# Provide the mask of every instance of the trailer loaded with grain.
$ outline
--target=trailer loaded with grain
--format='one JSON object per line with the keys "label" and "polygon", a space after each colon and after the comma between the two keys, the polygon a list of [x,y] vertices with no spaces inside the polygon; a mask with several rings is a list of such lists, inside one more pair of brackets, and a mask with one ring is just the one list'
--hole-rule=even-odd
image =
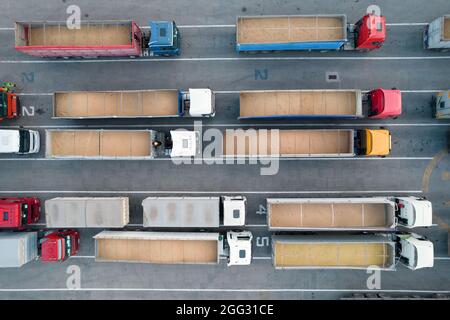
{"label": "trailer loaded with grain", "polygon": [[134,57],[143,56],[171,56],[180,54],[181,45],[179,30],[174,21],[150,21],[149,33],[144,32],[134,21],[81,21],[79,26],[69,26],[67,22],[31,21],[33,22],[15,22],[15,50],[34,56],[45,57],[61,57],[65,58],[74,57],[128,56]]}
{"label": "trailer loaded with grain", "polygon": [[180,90],[159,90],[110,91],[79,91],[57,92],[53,93],[53,119],[86,119],[109,118],[145,118],[168,117],[205,117],[214,116],[215,112],[214,93],[209,89],[189,89],[188,93]]}
{"label": "trailer loaded with grain", "polygon": [[143,208],[143,227],[164,228],[219,228],[221,223],[224,226],[245,226],[246,204],[246,198],[241,196],[225,196],[221,197],[149,197],[143,200],[142,204]]}
{"label": "trailer loaded with grain", "polygon": [[228,261],[228,265],[249,265],[251,262],[251,250],[252,234],[248,231],[234,232],[229,230],[226,234],[226,238],[222,235],[216,232],[211,233],[197,232],[158,232],[136,231],[104,231],[94,236],[96,261],[103,262],[128,262],[158,264],[218,264],[221,257],[226,257]]}
{"label": "trailer loaded with grain", "polygon": [[411,270],[433,267],[434,261],[433,243],[416,234],[387,234],[369,235],[290,235],[282,236],[278,235],[272,236],[272,254],[273,264],[276,269],[365,269],[377,267],[381,270],[396,270],[397,260]]}
{"label": "trailer loaded with grain", "polygon": [[401,114],[402,107],[401,94],[400,90],[388,90],[379,88],[363,94],[362,90],[335,90],[331,89],[317,90],[274,90],[244,91],[240,92],[240,115],[239,119],[273,119],[318,118],[361,118],[365,116],[365,107],[367,107],[367,117],[379,119],[391,117],[395,117]]}
{"label": "trailer loaded with grain", "polygon": [[381,47],[385,40],[386,34],[385,17],[370,13],[366,15],[355,24],[347,24],[347,17],[343,15],[300,15],[278,16],[242,16],[237,18],[236,33],[236,52],[253,52],[305,50],[309,51],[314,50],[373,50]]}
{"label": "trailer loaded with grain", "polygon": [[126,197],[93,197],[89,198],[73,197],[62,197],[50,199],[45,201],[45,214],[47,227],[52,228],[122,228],[129,223],[129,199]]}
{"label": "trailer loaded with grain", "polygon": [[152,130],[105,130],[98,129],[94,130],[46,130],[46,158],[94,159],[151,159],[164,156],[177,157],[192,157],[198,155],[201,151],[199,148],[200,140],[199,133],[195,131],[176,130],[170,131],[170,135]]}
{"label": "trailer loaded with grain", "polygon": [[224,157],[256,157],[260,156],[291,157],[353,157],[358,155],[365,156],[384,156],[388,155],[391,149],[391,136],[388,130],[380,129],[364,129],[360,130],[344,129],[280,130],[247,129],[249,130],[226,130],[222,147]]}
{"label": "trailer loaded with grain", "polygon": [[424,199],[415,197],[372,197],[370,198],[297,198],[267,199],[267,218],[269,230],[274,231],[394,231],[398,225],[408,228],[432,226],[432,207],[430,202]]}

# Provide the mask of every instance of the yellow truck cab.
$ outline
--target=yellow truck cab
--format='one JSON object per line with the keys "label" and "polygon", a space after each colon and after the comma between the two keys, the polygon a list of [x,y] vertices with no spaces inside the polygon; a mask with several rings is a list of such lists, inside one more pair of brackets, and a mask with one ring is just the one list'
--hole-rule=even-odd
{"label": "yellow truck cab", "polygon": [[391,136],[389,131],[385,129],[365,129],[361,130],[358,130],[358,134],[357,145],[359,155],[370,156],[387,156],[390,152],[392,145]]}

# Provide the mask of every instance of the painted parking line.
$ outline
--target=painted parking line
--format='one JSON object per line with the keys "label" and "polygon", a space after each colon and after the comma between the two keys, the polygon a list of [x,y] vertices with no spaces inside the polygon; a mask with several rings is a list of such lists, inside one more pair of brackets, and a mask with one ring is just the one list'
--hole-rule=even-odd
{"label": "painted parking line", "polygon": [[47,64],[90,63],[110,63],[139,62],[143,63],[150,62],[217,62],[240,61],[293,61],[336,60],[370,60],[377,61],[392,60],[396,61],[405,60],[415,61],[426,60],[449,60],[450,56],[388,56],[384,57],[376,56],[340,56],[336,57],[326,56],[328,57],[320,56],[309,57],[302,56],[304,57],[201,57],[193,58],[157,58],[135,59],[126,58],[122,59],[101,59],[79,60],[72,60],[68,59],[60,60],[0,60],[0,64]]}
{"label": "painted parking line", "polygon": [[0,190],[0,194],[31,194],[29,193],[38,194],[423,194],[422,190],[329,190],[301,191],[297,190],[273,191],[266,190],[256,191],[225,191],[204,191],[176,190],[178,191],[170,190],[126,190],[122,191],[114,190],[50,190],[6,190],[4,191]]}
{"label": "painted parking line", "polygon": [[250,293],[255,292],[292,293],[311,292],[334,293],[404,293],[427,294],[450,294],[450,290],[432,290],[410,289],[348,289],[326,288],[321,289],[311,288],[247,288],[239,288],[235,289],[229,288],[81,288],[77,289],[61,288],[1,288],[0,292],[80,292],[188,292],[207,292],[230,293],[243,292]]}

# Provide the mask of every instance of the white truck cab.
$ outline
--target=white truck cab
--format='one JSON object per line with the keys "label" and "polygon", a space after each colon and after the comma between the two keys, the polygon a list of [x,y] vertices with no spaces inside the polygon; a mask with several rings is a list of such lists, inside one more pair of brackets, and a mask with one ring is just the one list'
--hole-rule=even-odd
{"label": "white truck cab", "polygon": [[252,258],[252,239],[253,237],[251,231],[227,231],[228,259],[227,266],[236,265],[250,265]]}
{"label": "white truck cab", "polygon": [[408,228],[424,227],[428,227],[432,225],[432,206],[431,202],[422,198],[411,196],[408,197],[399,197],[395,198],[397,215],[398,220],[398,224]]}
{"label": "white truck cab", "polygon": [[421,236],[414,233],[407,234],[397,235],[398,239],[400,254],[400,260],[408,269],[414,270],[433,267],[434,263],[434,247],[432,242]]}
{"label": "white truck cab", "polygon": [[175,130],[170,131],[172,143],[172,148],[170,152],[170,157],[192,157],[201,155],[201,151],[200,133],[197,131]]}
{"label": "white truck cab", "polygon": [[184,101],[189,101],[189,116],[194,117],[213,117],[215,114],[215,96],[211,89],[189,89],[188,93],[185,94]]}
{"label": "white truck cab", "polygon": [[224,226],[245,226],[246,206],[246,197],[240,196],[222,196],[223,214],[223,222]]}
{"label": "white truck cab", "polygon": [[15,130],[10,130],[0,129],[0,153],[6,153],[29,154],[38,153],[40,149],[40,139],[39,134],[37,131],[21,129]]}

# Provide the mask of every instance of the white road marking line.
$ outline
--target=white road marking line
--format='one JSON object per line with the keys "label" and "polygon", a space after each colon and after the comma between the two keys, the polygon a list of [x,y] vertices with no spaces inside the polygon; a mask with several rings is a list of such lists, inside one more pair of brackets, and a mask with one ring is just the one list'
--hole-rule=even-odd
{"label": "white road marking line", "polygon": [[145,190],[124,191],[112,190],[109,191],[105,190],[34,190],[10,190],[4,191],[0,190],[0,194],[60,194],[58,193],[65,194],[228,194],[302,194],[378,194],[422,194],[423,190],[354,190],[332,190],[300,191],[296,190],[294,191],[290,190],[282,191],[191,191],[187,190],[183,191],[174,191],[172,190],[168,191],[160,190],[156,191],[152,190],[145,191]]}
{"label": "white road marking line", "polygon": [[176,61],[193,62],[216,61],[222,62],[229,61],[269,61],[273,60],[296,61],[306,60],[304,61],[315,60],[380,60],[378,61],[387,60],[446,60],[450,59],[450,56],[396,56],[377,57],[375,56],[366,56],[362,57],[346,56],[330,57],[317,56],[313,57],[208,57],[200,58],[202,57],[194,58],[159,58],[137,59],[131,59],[127,58],[121,59],[101,59],[79,60],[69,60],[71,59],[63,60],[0,60],[0,64],[47,64],[70,63],[108,63],[131,62],[172,62]]}
{"label": "white road marking line", "polygon": [[[268,227],[267,224],[248,224],[243,227],[256,228],[263,228]],[[143,227],[143,224],[127,224],[126,227]],[[31,223],[33,224],[29,224],[29,226],[46,226],[46,223]],[[220,225],[220,227],[225,227],[224,225]],[[1,194],[1,190],[0,192]]]}
{"label": "white road marking line", "polygon": [[213,25],[178,25],[179,28],[234,28],[237,26],[234,24],[217,24]]}
{"label": "white road marking line", "polygon": [[400,26],[425,26],[429,24],[427,23],[386,23],[386,26],[395,26],[393,27]]}
{"label": "white road marking line", "polygon": [[[261,165],[260,161],[333,161],[391,161],[404,160],[411,161],[415,160],[422,161],[427,161],[433,159],[433,157],[384,157],[386,158],[378,157],[321,157],[285,157],[281,158],[273,157],[266,157],[250,158],[237,157],[233,158],[232,157],[233,163],[226,163],[226,158],[195,158],[204,162],[222,161],[224,163],[216,165],[232,165],[239,161],[246,162],[243,164],[248,164]],[[170,158],[136,159],[85,159],[81,158],[65,159],[37,158],[0,158],[0,161],[144,161],[148,162],[153,161],[174,161]],[[185,159],[189,161],[193,159]]]}
{"label": "white road marking line", "polygon": [[427,294],[450,294],[450,290],[432,290],[410,289],[340,289],[328,288],[319,289],[297,288],[246,288],[233,289],[229,288],[81,288],[77,289],[61,288],[1,288],[0,292],[90,292],[94,291],[99,292],[113,292],[111,291],[119,292],[123,291],[124,292],[216,292],[220,293],[227,292],[225,293],[248,292],[288,292],[292,293],[309,292],[333,292],[340,293],[338,292],[355,293],[404,293]]}

